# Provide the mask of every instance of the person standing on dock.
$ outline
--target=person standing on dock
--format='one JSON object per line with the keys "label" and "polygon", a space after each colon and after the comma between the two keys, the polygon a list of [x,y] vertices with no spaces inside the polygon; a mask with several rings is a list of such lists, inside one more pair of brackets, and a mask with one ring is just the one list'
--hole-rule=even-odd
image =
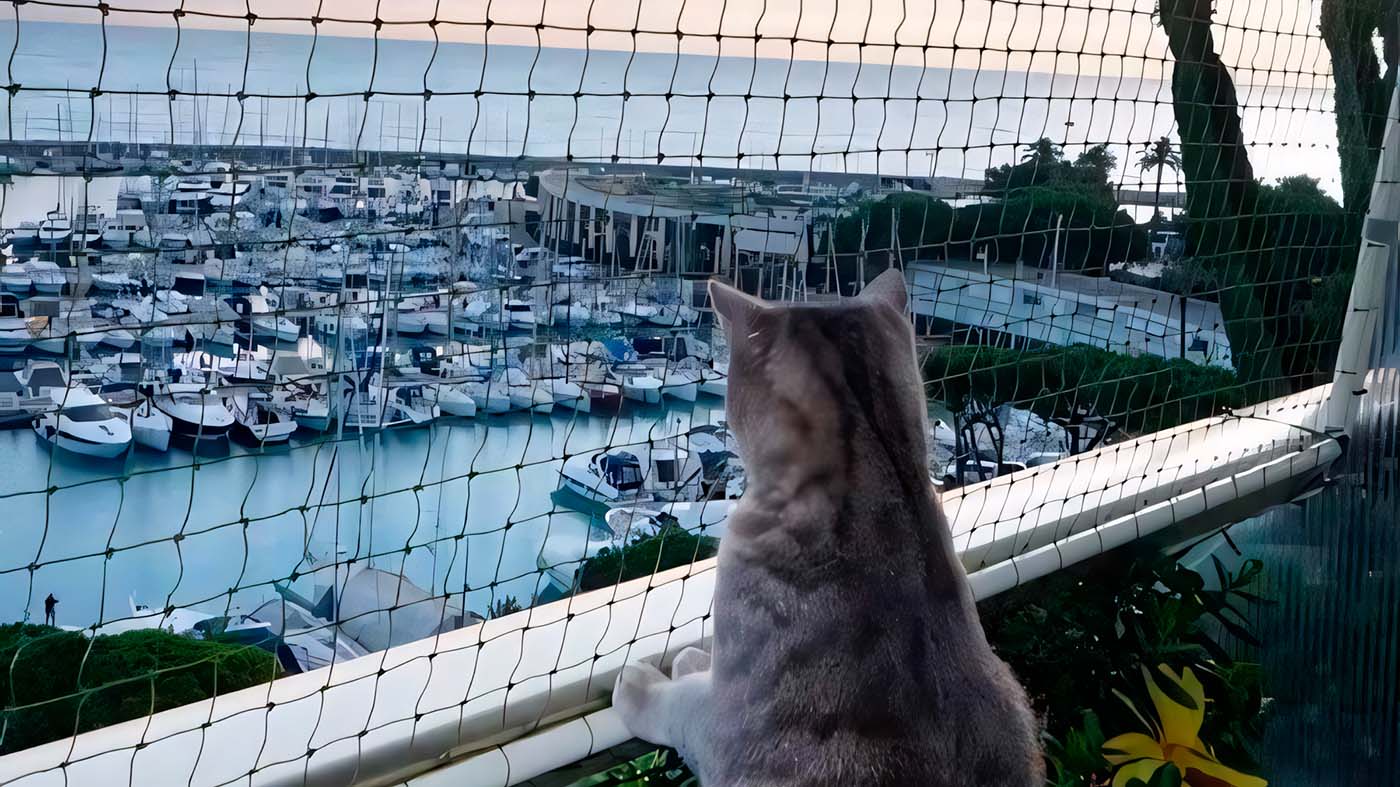
{"label": "person standing on dock", "polygon": [[44,604],[45,608],[45,624],[51,626],[56,626],[56,615],[55,611],[58,601],[51,592],[45,600]]}

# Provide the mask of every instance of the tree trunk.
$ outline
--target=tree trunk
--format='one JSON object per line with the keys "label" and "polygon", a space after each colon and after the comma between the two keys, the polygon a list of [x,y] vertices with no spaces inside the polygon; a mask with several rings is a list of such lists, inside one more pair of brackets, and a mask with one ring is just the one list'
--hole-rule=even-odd
{"label": "tree trunk", "polygon": [[1160,211],[1160,200],[1161,188],[1165,163],[1160,161],[1157,166],[1157,172],[1155,185],[1152,223],[1155,224]]}
{"label": "tree trunk", "polygon": [[1242,133],[1237,94],[1227,67],[1216,52],[1211,28],[1213,0],[1159,0],[1159,15],[1174,61],[1172,79],[1173,107],[1182,144],[1182,169],[1186,182],[1186,252],[1221,270],[1220,304],[1236,370],[1252,398],[1272,396],[1287,390],[1282,361],[1272,324],[1280,315],[1265,312],[1267,271],[1260,270],[1262,254],[1248,252],[1258,190]]}
{"label": "tree trunk", "polygon": [[[1397,53],[1397,15],[1400,11],[1395,0],[1321,0],[1320,32],[1331,57],[1335,90],[1334,99],[1344,206],[1350,212],[1364,214],[1368,208],[1371,188],[1383,138],[1390,96],[1394,84]],[[1373,44],[1373,34],[1379,28],[1385,44],[1386,73],[1382,75]]]}

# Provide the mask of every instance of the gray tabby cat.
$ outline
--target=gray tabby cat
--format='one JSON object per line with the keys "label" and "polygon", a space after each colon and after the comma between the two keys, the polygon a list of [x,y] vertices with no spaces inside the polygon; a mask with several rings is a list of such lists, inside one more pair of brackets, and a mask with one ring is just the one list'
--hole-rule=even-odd
{"label": "gray tabby cat", "polygon": [[926,404],[915,356],[904,279],[890,270],[871,283],[860,297],[828,305],[773,305],[712,281],[710,295],[731,340],[727,412],[748,472],[748,487],[721,543],[713,608],[713,656],[692,647],[677,655],[670,679],[650,664],[631,664],[620,674],[613,699],[630,731],[640,739],[677,748],[705,787],[908,785],[912,787],[1040,785],[1044,778],[1035,720],[1022,689],[985,640],[962,565],[954,554],[949,527],[929,480],[926,462]]}

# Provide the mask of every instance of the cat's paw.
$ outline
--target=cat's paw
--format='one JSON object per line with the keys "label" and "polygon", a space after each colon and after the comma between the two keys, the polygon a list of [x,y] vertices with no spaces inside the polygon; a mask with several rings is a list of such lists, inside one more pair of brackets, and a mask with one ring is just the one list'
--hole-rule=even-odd
{"label": "cat's paw", "polygon": [[687,647],[676,656],[672,664],[672,679],[679,679],[687,675],[709,670],[711,665],[711,654],[697,647]]}
{"label": "cat's paw", "polygon": [[629,730],[638,737],[655,742],[656,730],[649,729],[652,718],[655,714],[658,690],[671,681],[664,673],[649,663],[636,662],[627,664],[618,675],[613,694],[613,703]]}

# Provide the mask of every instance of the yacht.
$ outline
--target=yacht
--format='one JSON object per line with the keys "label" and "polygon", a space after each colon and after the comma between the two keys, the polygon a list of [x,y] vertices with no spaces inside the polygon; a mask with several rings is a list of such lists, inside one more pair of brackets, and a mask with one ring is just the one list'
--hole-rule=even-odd
{"label": "yacht", "polygon": [[251,308],[250,320],[253,334],[283,342],[296,342],[300,335],[300,329],[296,323],[280,315],[270,303],[267,297],[262,295],[244,296]]}
{"label": "yacht", "polygon": [[172,419],[172,435],[186,441],[215,441],[225,438],[235,421],[234,415],[227,407],[221,394],[201,383],[165,382],[159,385],[152,400],[157,409]]}
{"label": "yacht", "polygon": [[653,375],[651,367],[637,362],[620,362],[613,365],[607,373],[607,381],[619,385],[625,398],[645,404],[659,404],[662,399],[662,380]]}
{"label": "yacht", "polygon": [[560,471],[560,487],[592,503],[610,506],[650,500],[669,500],[694,499],[699,495],[702,476],[700,462],[674,440],[669,440],[650,448],[645,444],[577,454],[565,459]]}
{"label": "yacht", "polygon": [[0,286],[5,291],[21,295],[27,295],[34,286],[25,263],[16,262],[7,263],[0,271]]}
{"label": "yacht", "polygon": [[534,381],[523,370],[516,367],[507,367],[497,371],[492,378],[493,382],[506,384],[512,409],[520,411],[529,411],[546,414],[552,411],[556,399],[547,387]]}
{"label": "yacht", "polygon": [[25,263],[24,267],[35,291],[41,295],[60,295],[67,282],[66,277],[57,263],[47,260],[34,259]]}
{"label": "yacht", "polygon": [[550,311],[552,324],[557,325],[566,325],[572,327],[577,327],[587,324],[592,318],[592,314],[588,308],[580,305],[570,304],[557,304],[552,306]]}
{"label": "yacht", "polygon": [[101,235],[103,244],[110,248],[127,248],[132,247],[149,248],[153,246],[153,241],[144,211],[137,209],[123,209],[117,211],[113,219],[104,226]]}
{"label": "yacht", "polygon": [[135,290],[139,284],[126,274],[119,272],[101,273],[93,274],[91,278],[91,286],[97,290],[111,292],[119,292],[129,289]]}
{"label": "yacht", "polygon": [[37,248],[39,244],[39,222],[24,221],[16,228],[6,232],[5,243],[12,246],[15,251],[31,251]]}
{"label": "yacht", "polygon": [[702,373],[696,368],[683,366],[680,362],[671,362],[661,357],[661,359],[650,359],[641,364],[652,370],[653,375],[661,380],[660,390],[663,397],[670,397],[685,402],[696,402]]}
{"label": "yacht", "polygon": [[563,377],[552,377],[539,380],[539,385],[546,388],[554,400],[555,404],[571,408],[578,412],[585,413],[591,412],[591,399],[589,395],[580,384],[572,382]]}
{"label": "yacht", "polygon": [[[426,386],[425,391],[429,398],[444,414],[466,418],[471,418],[475,416],[478,408],[475,399],[464,383],[454,383],[442,382]],[[510,402],[507,395],[506,402],[508,407]]]}
{"label": "yacht", "polygon": [[135,444],[159,452],[168,451],[173,429],[173,419],[154,406],[150,398],[142,396],[134,406],[114,409],[116,413],[127,421]]}
{"label": "yacht", "polygon": [[33,428],[40,437],[54,446],[76,454],[109,459],[123,455],[132,444],[132,433],[126,421],[115,414],[105,401],[82,384],[70,385],[56,363],[39,361],[31,363],[19,376],[20,382],[25,384],[31,397],[48,397],[51,406],[34,418]]}
{"label": "yacht", "polygon": [[727,397],[727,386],[728,362],[715,361],[707,366],[700,366],[701,380],[699,386],[699,393],[720,397]]}
{"label": "yacht", "polygon": [[273,405],[269,394],[252,392],[235,395],[231,402],[231,411],[236,419],[231,431],[232,436],[245,444],[261,446],[288,442],[298,425],[294,417]]}
{"label": "yacht", "polygon": [[74,246],[80,249],[95,248],[101,243],[103,230],[106,222],[105,216],[96,208],[92,206],[86,206],[84,211],[78,214],[73,233]]}
{"label": "yacht", "polygon": [[693,308],[680,304],[656,306],[650,314],[645,316],[645,321],[653,325],[669,328],[680,328],[694,325],[699,320],[699,313]]}
{"label": "yacht", "polygon": [[0,317],[0,353],[23,353],[28,347],[33,337],[28,319],[20,317]]}
{"label": "yacht", "polygon": [[345,430],[372,430],[408,425],[425,425],[439,417],[440,411],[424,392],[425,384],[385,385],[376,374],[356,386],[354,376],[348,375],[342,378],[342,395],[339,413]]}
{"label": "yacht", "polygon": [[212,188],[207,191],[208,203],[213,210],[220,211],[227,215],[228,211],[241,205],[252,184],[243,181],[227,180]]}
{"label": "yacht", "polygon": [[473,399],[477,412],[483,412],[489,414],[502,414],[510,412],[512,408],[511,398],[508,387],[504,382],[488,376],[479,376],[473,379],[465,380],[457,385],[461,390]]}
{"label": "yacht", "polygon": [[534,330],[536,326],[535,316],[530,301],[510,299],[503,303],[501,311],[501,329],[523,330],[527,331]]}
{"label": "yacht", "polygon": [[329,399],[320,391],[318,386],[294,386],[289,390],[282,393],[274,401],[274,406],[291,417],[299,428],[319,433],[328,432],[334,423],[334,416],[331,411]]}

